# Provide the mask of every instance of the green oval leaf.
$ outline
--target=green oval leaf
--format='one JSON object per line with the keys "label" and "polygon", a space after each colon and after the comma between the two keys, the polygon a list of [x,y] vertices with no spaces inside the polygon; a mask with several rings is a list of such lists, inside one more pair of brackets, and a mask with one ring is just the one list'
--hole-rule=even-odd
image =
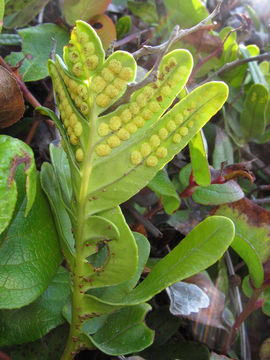
{"label": "green oval leaf", "polygon": [[25,143],[17,139],[4,135],[0,135],[0,172],[1,176],[0,181],[0,235],[5,229],[11,220],[13,212],[14,211],[17,199],[17,191],[16,184],[14,180],[15,173],[17,168],[22,162],[26,165],[24,170],[27,177],[26,187],[27,201],[25,212],[25,217],[29,213],[34,201],[36,193],[36,170],[33,152]]}
{"label": "green oval leaf", "polygon": [[69,273],[62,267],[60,267],[57,273],[48,287],[40,297],[30,305],[14,310],[0,310],[0,346],[8,346],[16,344],[20,344],[34,341],[40,338],[46,334],[51,330],[64,322],[61,312],[64,305],[70,293],[69,282]]}
{"label": "green oval leaf", "polygon": [[25,306],[37,299],[47,287],[55,274],[62,258],[59,248],[58,239],[54,223],[47,200],[41,189],[38,180],[36,198],[31,210],[26,218],[24,216],[26,205],[26,198],[23,202],[7,230],[1,235],[0,240],[2,243],[0,250],[0,271],[1,275],[0,282],[0,308],[5,309],[11,309]]}

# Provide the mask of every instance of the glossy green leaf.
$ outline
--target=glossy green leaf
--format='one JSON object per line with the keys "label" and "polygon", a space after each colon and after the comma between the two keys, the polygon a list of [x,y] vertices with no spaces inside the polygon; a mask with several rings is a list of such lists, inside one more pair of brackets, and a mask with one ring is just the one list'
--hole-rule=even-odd
{"label": "glossy green leaf", "polygon": [[149,188],[157,194],[157,196],[161,197],[161,201],[163,205],[166,212],[166,213],[171,214],[176,210],[177,210],[180,205],[180,199],[173,185],[173,184],[169,178],[167,172],[163,171],[159,171],[156,175],[150,182],[148,185]]}
{"label": "glossy green leaf", "polygon": [[24,170],[27,177],[26,187],[27,201],[25,212],[25,216],[27,216],[34,202],[36,193],[36,170],[33,152],[25,143],[17,139],[4,135],[0,135],[0,189],[0,234],[4,231],[12,219],[12,215],[15,208],[17,197],[17,192],[16,183],[14,179],[16,168],[22,163],[26,164]]}
{"label": "glossy green leaf", "polygon": [[58,239],[52,216],[46,199],[40,188],[40,185],[38,181],[35,201],[27,217],[24,216],[26,207],[26,198],[23,202],[8,228],[0,237],[2,244],[0,250],[0,308],[5,309],[13,309],[28,305],[39,297],[47,287],[55,274],[62,259],[59,248]]}
{"label": "glossy green leaf", "polygon": [[113,355],[117,356],[141,351],[152,344],[154,335],[152,330],[151,330],[145,325],[143,321],[146,314],[151,308],[151,306],[147,304],[141,304],[122,309],[109,315],[106,319],[102,327],[92,336],[88,335],[96,347],[108,355]]}
{"label": "glossy green leaf", "polygon": [[216,127],[216,132],[215,145],[213,153],[213,165],[215,169],[220,169],[223,162],[225,162],[228,164],[233,164],[234,160],[233,153],[233,147],[230,140],[228,135],[222,130],[218,127]]}
{"label": "glossy green leaf", "polygon": [[[185,1],[177,0],[179,1],[171,0],[165,0],[164,3],[166,7],[170,21],[174,24],[179,24],[183,28],[188,28],[195,25],[207,17],[209,14],[206,8],[200,0],[193,0]],[[177,8],[177,11],[174,10]]]}
{"label": "glossy green leaf", "polygon": [[66,260],[70,270],[72,270],[74,266],[74,240],[72,232],[72,225],[63,201],[61,192],[60,185],[51,165],[47,163],[43,163],[41,171],[41,183],[43,190],[47,196],[49,201],[52,212],[54,216],[55,223],[59,237],[60,242],[61,250]]}
{"label": "glossy green leaf", "polygon": [[[153,267],[151,272],[143,282],[142,282],[120,302],[106,301],[109,304],[115,304],[127,305],[138,304],[147,301],[170,285],[195,274],[205,269],[215,263],[224,253],[233,240],[234,236],[234,226],[231,220],[224,217],[217,216],[213,216],[206,219],[197,226],[166,256]],[[101,297],[99,300],[104,301]]]}
{"label": "glossy green leaf", "polygon": [[148,259],[150,251],[150,245],[148,241],[142,234],[138,233],[133,233],[138,247],[138,267],[136,272],[134,276],[128,280],[119,284],[120,285],[111,286],[90,290],[88,292],[89,295],[93,295],[97,298],[101,298],[105,301],[113,301],[115,302],[120,301],[125,298],[125,297],[136,285],[140,278],[141,274]]}
{"label": "glossy green leaf", "polygon": [[193,137],[189,143],[189,147],[190,155],[191,160],[194,179],[198,185],[206,186],[211,184],[211,180],[210,172],[209,168],[205,146],[206,139],[204,139],[204,134],[200,131]]}
{"label": "glossy green leaf", "polygon": [[64,17],[68,24],[73,25],[75,24],[75,21],[79,19],[87,21],[99,14],[103,14],[106,10],[111,1],[112,0],[101,0],[97,1],[93,0],[80,0],[76,1],[72,0],[60,0],[61,5],[63,10]]}
{"label": "glossy green leaf", "polygon": [[[54,24],[47,23],[23,29],[18,31],[23,43],[22,48],[22,52],[18,53],[13,53],[5,58],[5,60],[15,66],[20,61],[24,58],[24,60],[19,70],[23,77],[23,81],[27,82],[30,81],[36,81],[44,78],[48,76],[48,71],[46,65],[54,46],[52,39],[52,33],[56,43],[55,53],[62,55],[63,46],[68,43],[69,37],[69,32]],[[24,57],[28,54],[28,58]]]}
{"label": "glossy green leaf", "polygon": [[59,360],[60,356],[63,352],[64,348],[68,335],[68,325],[62,325],[53,330],[43,338],[34,342],[13,347],[10,353],[11,360],[47,360]]}
{"label": "glossy green leaf", "polygon": [[252,139],[263,134],[265,129],[266,124],[265,117],[265,111],[268,101],[269,96],[267,88],[261,84],[253,84],[249,90],[246,97],[245,102],[244,109],[242,113],[241,112],[240,124],[242,132],[246,140]]}
{"label": "glossy green leaf", "polygon": [[255,249],[262,263],[266,262],[270,255],[270,229],[269,225],[270,221],[270,212],[263,208],[255,204],[251,201],[245,198],[237,202],[226,205],[222,205],[216,209],[215,214],[225,216],[229,218],[234,222],[237,234],[248,241]]}
{"label": "glossy green leaf", "polygon": [[57,178],[60,183],[60,188],[62,193],[62,197],[64,202],[67,206],[69,206],[72,198],[72,186],[70,170],[68,160],[66,154],[63,149],[60,143],[56,147],[54,144],[50,144],[50,156],[53,167]]}
{"label": "glossy green leaf", "polygon": [[69,282],[69,273],[62,267],[60,267],[57,273],[48,287],[38,299],[29,305],[15,310],[0,310],[0,346],[8,346],[16,344],[20,344],[34,341],[40,338],[46,334],[51,330],[64,322],[64,319],[61,314],[62,309],[70,293]]}
{"label": "glossy green leaf", "polygon": [[5,16],[4,23],[7,28],[21,27],[26,24],[30,22],[41,10],[51,0],[6,0]]}
{"label": "glossy green leaf", "polygon": [[133,235],[129,228],[119,207],[117,207],[98,214],[98,216],[91,216],[85,221],[84,230],[82,237],[82,244],[84,247],[81,253],[88,260],[83,263],[84,275],[88,278],[89,282],[85,282],[81,289],[86,290],[92,288],[96,288],[111,285],[115,285],[130,279],[136,273],[138,264],[138,249]]}
{"label": "glossy green leaf", "polygon": [[231,180],[223,184],[212,184],[208,186],[204,187],[200,187],[195,190],[192,196],[192,198],[194,201],[204,205],[217,205],[236,201],[241,199],[244,197],[244,193],[240,186],[233,180]]}
{"label": "glossy green leaf", "polygon": [[250,275],[251,275],[254,286],[257,287],[261,286],[262,283],[264,279],[264,272],[262,264],[259,256],[256,250],[252,244],[245,238],[241,236],[236,233],[235,237],[231,245],[231,246],[235,252],[237,252],[239,256],[243,259],[248,267]]}
{"label": "glossy green leaf", "polygon": [[126,15],[124,16],[123,16],[118,20],[116,24],[117,38],[119,40],[123,38],[131,29],[132,23],[131,17],[127,15]]}

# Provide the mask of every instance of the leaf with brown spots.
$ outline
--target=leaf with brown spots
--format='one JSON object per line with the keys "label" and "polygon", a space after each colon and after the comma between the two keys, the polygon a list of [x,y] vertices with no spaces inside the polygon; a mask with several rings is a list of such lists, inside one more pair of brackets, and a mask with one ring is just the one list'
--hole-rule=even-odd
{"label": "leaf with brown spots", "polygon": [[24,110],[24,102],[23,97],[17,82],[14,76],[7,70],[4,67],[0,66],[0,128],[5,128],[10,126],[15,123],[23,116]]}
{"label": "leaf with brown spots", "polygon": [[214,212],[215,215],[222,215],[227,217],[231,219],[235,224],[237,234],[246,239],[252,244],[259,256],[262,263],[266,262],[270,256],[270,212],[263,208],[257,205],[247,198],[244,198],[236,202],[224,205],[219,206]]}

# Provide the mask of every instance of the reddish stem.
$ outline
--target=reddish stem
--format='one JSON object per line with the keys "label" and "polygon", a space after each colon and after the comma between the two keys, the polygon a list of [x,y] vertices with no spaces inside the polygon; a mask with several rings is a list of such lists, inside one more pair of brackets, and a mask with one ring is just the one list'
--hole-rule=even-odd
{"label": "reddish stem", "polygon": [[225,348],[224,353],[227,353],[229,349],[230,349],[236,333],[241,325],[253,311],[257,310],[257,309],[262,307],[263,303],[263,299],[259,299],[260,296],[265,289],[270,286],[270,282],[269,281],[265,281],[261,287],[254,290],[251,297],[249,298],[248,302],[241,313],[236,319],[234,324],[232,330],[226,349]]}
{"label": "reddish stem", "polygon": [[1,350],[0,352],[0,359],[3,360],[11,360],[10,356],[9,356],[3,352]]}

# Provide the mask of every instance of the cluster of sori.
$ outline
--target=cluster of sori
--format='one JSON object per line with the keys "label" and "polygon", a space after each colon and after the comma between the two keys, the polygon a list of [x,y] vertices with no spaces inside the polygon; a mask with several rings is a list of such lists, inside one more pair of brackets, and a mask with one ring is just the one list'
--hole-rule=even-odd
{"label": "cluster of sori", "polygon": [[105,63],[99,75],[95,76],[92,80],[91,85],[92,90],[96,93],[95,101],[98,106],[102,108],[106,107],[111,103],[113,99],[117,97],[122,90],[126,87],[128,81],[132,78],[133,74],[132,68],[128,67],[122,67],[121,62],[116,59],[112,59]]}
{"label": "cluster of sori", "polygon": [[[70,99],[64,83],[54,63],[50,61],[49,66],[49,71],[51,75],[53,80],[56,97],[61,117],[63,123],[69,138],[71,145],[76,146],[75,156],[77,161],[81,162],[83,160],[84,154],[83,150],[81,146],[80,138],[83,132],[83,119],[75,108]],[[77,88],[80,85],[76,84]]]}
{"label": "cluster of sori", "polygon": [[[187,74],[188,70],[184,65],[177,66],[177,60],[172,56],[167,58],[166,63],[162,65],[157,81],[134,93],[131,102],[121,107],[110,116],[105,116],[97,129],[99,137],[105,139],[97,145],[96,150],[97,155],[102,156],[109,155],[113,149],[121,145],[121,141],[127,140],[149,121],[156,119],[165,111],[167,104],[167,100],[174,88]],[[174,133],[172,141],[176,143],[180,142],[182,136],[186,135],[188,131],[187,127],[176,128],[185,120],[182,114],[177,114],[173,120],[168,121],[167,125],[159,130],[157,134],[151,136],[148,142],[143,143],[138,150],[134,150],[131,154],[131,161],[133,165],[140,164],[144,159],[146,166],[157,166],[158,160],[167,156],[167,149],[160,144],[166,140],[173,131]]]}

